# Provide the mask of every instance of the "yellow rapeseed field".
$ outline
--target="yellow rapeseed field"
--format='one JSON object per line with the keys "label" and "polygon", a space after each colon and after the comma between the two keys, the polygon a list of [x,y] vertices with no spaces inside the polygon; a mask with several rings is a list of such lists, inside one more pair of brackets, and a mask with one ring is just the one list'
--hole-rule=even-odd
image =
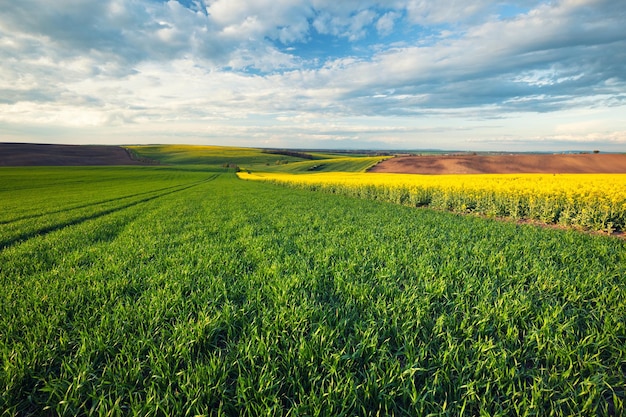
{"label": "yellow rapeseed field", "polygon": [[471,212],[489,216],[536,220],[546,223],[555,223],[611,232],[615,230],[626,230],[626,174],[492,174],[470,175],[431,175],[328,172],[298,175],[279,173],[239,173],[241,179],[263,180],[290,186],[379,200],[414,206],[426,206],[458,212]]}

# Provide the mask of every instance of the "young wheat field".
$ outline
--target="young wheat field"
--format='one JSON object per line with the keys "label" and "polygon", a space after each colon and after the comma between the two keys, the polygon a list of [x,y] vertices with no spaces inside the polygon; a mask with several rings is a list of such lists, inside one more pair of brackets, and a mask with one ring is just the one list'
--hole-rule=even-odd
{"label": "young wheat field", "polygon": [[[504,416],[623,415],[626,411],[626,241],[613,237],[550,229],[284,186],[262,181],[242,181],[225,165],[296,173],[293,163],[302,163],[302,171],[334,161],[300,161],[295,157],[251,152],[241,161],[222,150],[193,157],[194,149],[177,148],[175,156],[154,147],[144,149],[144,156],[168,158],[173,165],[132,167],[0,168],[0,415],[188,416],[205,415],[227,416],[480,415]],[[356,159],[353,170],[362,170],[363,160]],[[348,171],[350,160],[340,163]]]}

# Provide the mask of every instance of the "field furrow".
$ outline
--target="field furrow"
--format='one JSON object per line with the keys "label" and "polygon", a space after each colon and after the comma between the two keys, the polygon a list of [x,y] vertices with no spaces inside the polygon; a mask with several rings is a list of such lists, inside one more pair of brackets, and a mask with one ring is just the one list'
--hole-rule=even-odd
{"label": "field furrow", "polygon": [[[192,183],[188,181],[170,186],[128,195],[125,187],[119,187],[114,190],[118,193],[125,193],[118,197],[100,200],[105,193],[96,194],[97,199],[93,202],[59,209],[55,201],[41,202],[41,213],[17,217],[11,220],[0,223],[0,248],[4,248],[33,237],[42,235],[100,217],[177,192],[183,191],[190,187],[198,185],[200,182],[214,179],[217,173],[199,181],[194,179]],[[3,197],[7,200],[17,201],[20,197],[11,192],[3,192]]]}

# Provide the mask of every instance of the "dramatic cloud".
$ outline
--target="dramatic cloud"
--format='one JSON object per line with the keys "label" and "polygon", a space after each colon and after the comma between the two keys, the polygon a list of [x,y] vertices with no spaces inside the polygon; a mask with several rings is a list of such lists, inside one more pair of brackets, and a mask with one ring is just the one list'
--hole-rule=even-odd
{"label": "dramatic cloud", "polygon": [[488,149],[587,149],[626,150],[626,31],[626,10],[614,0],[511,1],[506,3],[484,0],[471,2],[407,0],[378,1],[294,0],[105,0],[98,2],[83,0],[24,0],[5,4],[0,10],[0,141],[115,143],[169,142],[298,147],[352,147]]}

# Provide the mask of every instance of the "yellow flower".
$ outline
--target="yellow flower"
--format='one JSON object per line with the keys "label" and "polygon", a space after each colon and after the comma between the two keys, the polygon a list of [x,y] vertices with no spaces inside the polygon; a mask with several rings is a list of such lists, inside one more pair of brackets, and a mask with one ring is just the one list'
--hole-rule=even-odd
{"label": "yellow flower", "polygon": [[517,218],[531,218],[548,222],[560,222],[596,229],[605,229],[610,222],[612,229],[626,230],[626,174],[492,174],[470,175],[432,175],[326,172],[309,174],[263,173],[239,173],[240,179],[263,180],[285,185],[327,191],[414,205],[427,205],[437,208],[464,212],[471,211],[486,215],[509,216]]}

